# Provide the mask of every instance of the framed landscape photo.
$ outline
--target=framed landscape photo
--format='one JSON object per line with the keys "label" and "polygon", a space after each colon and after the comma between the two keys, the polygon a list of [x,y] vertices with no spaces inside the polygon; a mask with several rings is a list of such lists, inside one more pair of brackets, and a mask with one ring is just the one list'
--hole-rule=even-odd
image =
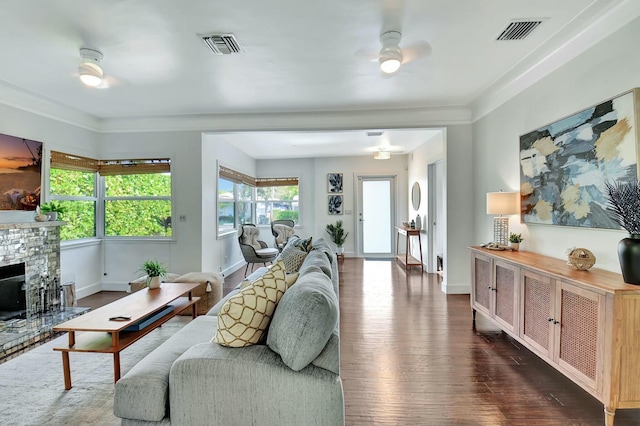
{"label": "framed landscape photo", "polygon": [[328,193],[343,193],[343,173],[328,173]]}
{"label": "framed landscape photo", "polygon": [[0,210],[35,210],[40,203],[41,183],[41,171],[43,143],[0,133],[0,195]]}
{"label": "framed landscape photo", "polygon": [[619,225],[612,220],[606,210],[607,202],[605,183],[634,181],[638,179],[638,116],[639,88],[625,93],[521,136],[519,157],[520,167],[521,217],[523,223],[532,223],[608,229],[620,229]]}
{"label": "framed landscape photo", "polygon": [[343,214],[343,195],[328,195],[328,213],[331,215],[339,215]]}

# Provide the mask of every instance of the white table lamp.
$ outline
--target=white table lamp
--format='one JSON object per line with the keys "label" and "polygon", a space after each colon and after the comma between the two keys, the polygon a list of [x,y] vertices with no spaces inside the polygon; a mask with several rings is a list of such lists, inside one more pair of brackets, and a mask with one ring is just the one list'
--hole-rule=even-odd
{"label": "white table lamp", "polygon": [[494,218],[494,242],[500,244],[507,245],[509,237],[509,230],[508,228],[509,218],[502,216],[505,215],[511,215],[519,213],[518,198],[518,192],[490,192],[486,194],[487,214],[500,215]]}

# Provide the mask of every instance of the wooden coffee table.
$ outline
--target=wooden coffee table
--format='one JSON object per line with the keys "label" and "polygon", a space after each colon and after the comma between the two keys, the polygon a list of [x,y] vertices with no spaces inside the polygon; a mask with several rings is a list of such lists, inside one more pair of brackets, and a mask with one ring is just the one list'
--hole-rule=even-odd
{"label": "wooden coffee table", "polygon": [[[192,291],[198,287],[201,283],[163,283],[160,288],[151,290],[147,288],[53,327],[55,332],[68,331],[69,343],[67,347],[57,347],[53,349],[62,352],[65,390],[71,389],[71,380],[69,352],[112,353],[114,358],[114,383],[120,379],[120,352],[173,317],[191,307],[193,319],[197,315],[196,304],[200,297],[192,297]],[[143,328],[135,331],[124,331],[127,327],[131,326],[135,328],[151,316],[165,309],[169,305],[173,305],[173,310],[155,319]],[[109,320],[113,318],[122,316],[131,318],[126,320]]]}

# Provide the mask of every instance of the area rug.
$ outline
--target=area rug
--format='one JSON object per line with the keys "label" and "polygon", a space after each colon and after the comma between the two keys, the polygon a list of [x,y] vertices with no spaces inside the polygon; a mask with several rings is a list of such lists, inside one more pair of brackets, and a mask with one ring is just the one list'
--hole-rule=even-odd
{"label": "area rug", "polygon": [[[68,343],[68,338],[65,334],[0,365],[0,424],[21,426],[25,425],[120,425],[120,419],[113,415],[114,384],[113,379],[113,356],[109,354],[75,353],[70,354],[72,389],[65,391],[64,385],[61,353],[52,349]],[[125,374],[140,360],[190,321],[191,317],[177,316],[121,352],[121,375]]]}

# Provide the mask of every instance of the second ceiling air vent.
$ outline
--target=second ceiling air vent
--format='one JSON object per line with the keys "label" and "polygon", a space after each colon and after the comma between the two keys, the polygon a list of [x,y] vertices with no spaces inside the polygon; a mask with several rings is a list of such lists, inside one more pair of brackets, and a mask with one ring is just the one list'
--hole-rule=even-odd
{"label": "second ceiling air vent", "polygon": [[507,26],[496,39],[499,41],[522,40],[532,33],[543,21],[541,18],[537,20],[520,20],[511,22]]}
{"label": "second ceiling air vent", "polygon": [[215,55],[228,55],[241,53],[245,52],[232,33],[212,33],[210,34],[200,34],[198,35],[211,50]]}

